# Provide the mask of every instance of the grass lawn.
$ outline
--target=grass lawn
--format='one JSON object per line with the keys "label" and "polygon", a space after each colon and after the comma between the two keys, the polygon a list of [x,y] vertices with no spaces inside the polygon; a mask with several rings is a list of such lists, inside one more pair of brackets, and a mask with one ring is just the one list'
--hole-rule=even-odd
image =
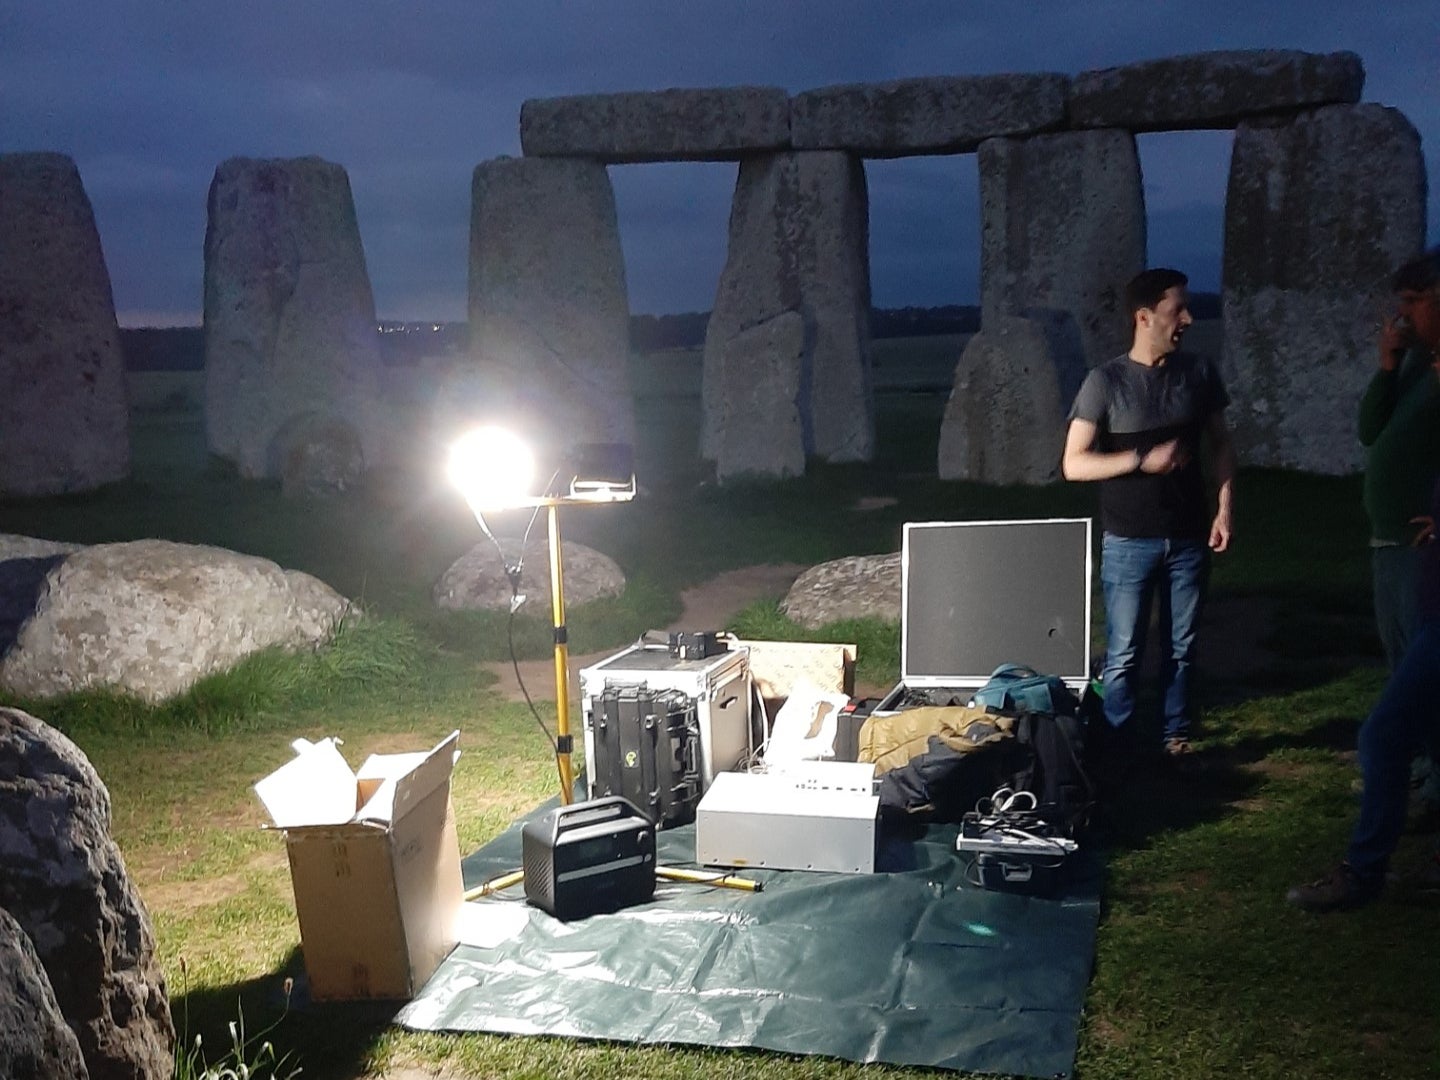
{"label": "grass lawn", "polygon": [[[249,786],[288,757],[291,738],[340,735],[352,764],[369,752],[427,747],[456,727],[463,733],[453,795],[463,851],[471,851],[554,790],[549,746],[527,710],[491,691],[479,662],[507,656],[504,620],[435,610],[428,591],[444,567],[482,538],[460,500],[430,476],[378,477],[364,490],[327,502],[285,502],[274,485],[242,482],[203,461],[203,435],[184,386],[165,386],[135,418],[135,478],[96,495],[0,504],[0,531],[91,543],[148,536],[223,545],[308,571],[364,602],[373,617],[348,629],[332,651],[310,658],[263,655],[158,709],[102,694],[17,704],[67,732],[88,754],[112,792],[115,835],[154,919],[178,1027],[217,1052],[229,1043],[225,1025],[242,1009],[251,1032],[279,1019],[269,1037],[312,1077],[393,1077],[409,1066],[428,1076],[768,1078],[932,1075],[912,1070],[749,1052],[627,1047],[550,1038],[418,1035],[391,1029],[382,1007],[309,1007],[280,1016],[282,980],[302,969],[282,840],[258,828],[263,816]],[[1099,834],[1108,852],[1108,881],[1077,1066],[1082,1078],[1413,1077],[1440,1075],[1440,979],[1435,972],[1440,900],[1399,885],[1365,911],[1317,919],[1283,905],[1284,888],[1337,860],[1356,808],[1347,751],[1383,680],[1368,607],[1368,569],[1358,481],[1249,470],[1238,479],[1236,549],[1216,561],[1211,596],[1265,623],[1212,630],[1257,638],[1255,661],[1206,681],[1199,777],[1188,783],[1147,775],[1103,808]],[[639,469],[646,496],[627,506],[586,508],[565,515],[565,535],[616,557],[632,583],[623,597],[570,611],[572,651],[617,648],[679,615],[679,591],[729,568],[898,550],[903,521],[1092,514],[1095,492],[1080,485],[999,489],[932,478],[942,396],[889,388],[879,395],[880,460],[869,466],[818,467],[796,482],[714,489],[686,467],[695,442],[694,354],[636,358],[645,375]],[[854,622],[805,634],[762,602],[738,613],[732,625],[748,634],[858,640],[867,681],[886,682],[899,671],[897,628]],[[543,618],[520,618],[515,641],[523,656],[544,656],[550,637]],[[1419,864],[1431,838],[1406,836],[1397,867]],[[923,385],[922,363],[895,356],[903,385]]]}

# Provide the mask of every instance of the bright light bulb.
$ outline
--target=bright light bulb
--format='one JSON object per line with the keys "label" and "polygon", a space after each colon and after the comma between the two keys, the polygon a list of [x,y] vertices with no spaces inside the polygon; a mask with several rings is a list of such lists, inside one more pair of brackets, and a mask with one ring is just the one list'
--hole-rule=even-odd
{"label": "bright light bulb", "polygon": [[535,467],[533,455],[528,446],[510,431],[496,427],[482,427],[471,431],[457,440],[451,448],[447,472],[449,479],[463,494],[474,511],[497,510],[520,505],[535,493],[531,491]]}

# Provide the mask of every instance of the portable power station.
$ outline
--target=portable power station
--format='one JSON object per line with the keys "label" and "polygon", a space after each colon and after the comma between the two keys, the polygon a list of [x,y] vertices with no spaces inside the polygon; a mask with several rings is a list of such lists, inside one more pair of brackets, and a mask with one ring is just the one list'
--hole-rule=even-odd
{"label": "portable power station", "polygon": [[526,901],[563,921],[645,902],[653,896],[655,884],[655,826],[649,818],[622,796],[607,796],[556,808],[526,823],[522,829],[522,853]]}

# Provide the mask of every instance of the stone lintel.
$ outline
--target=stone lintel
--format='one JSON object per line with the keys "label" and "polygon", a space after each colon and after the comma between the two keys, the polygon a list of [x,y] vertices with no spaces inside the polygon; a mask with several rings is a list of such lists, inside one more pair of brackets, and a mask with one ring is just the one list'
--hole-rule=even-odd
{"label": "stone lintel", "polygon": [[982,141],[996,136],[1022,136],[1064,127],[1070,80],[1064,74],[1040,73],[910,78],[888,82],[831,86],[800,93],[791,100],[791,142],[796,150],[842,150],[868,157],[884,158],[925,154],[974,152]]}
{"label": "stone lintel", "polygon": [[1197,53],[1084,72],[1074,77],[1069,102],[1070,125],[1075,128],[1119,128],[1137,132],[1233,128],[1242,119],[1277,113],[1287,113],[1329,104],[1358,103],[1365,82],[1362,59],[1353,52],[1313,53],[1295,50],[1234,50]]}
{"label": "stone lintel", "polygon": [[520,129],[522,152],[529,157],[584,157],[610,164],[674,161],[736,161],[745,156],[789,147],[790,101],[783,88],[746,86],[729,88],[683,89],[572,96],[526,100],[521,107]]}

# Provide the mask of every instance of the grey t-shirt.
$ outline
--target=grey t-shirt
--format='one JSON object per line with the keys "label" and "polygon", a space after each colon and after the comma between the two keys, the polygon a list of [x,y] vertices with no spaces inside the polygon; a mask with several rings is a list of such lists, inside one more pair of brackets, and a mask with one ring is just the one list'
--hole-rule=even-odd
{"label": "grey t-shirt", "polygon": [[1162,538],[1203,538],[1208,534],[1209,516],[1200,458],[1201,433],[1212,414],[1223,409],[1230,400],[1218,373],[1208,359],[1176,352],[1157,365],[1147,366],[1122,355],[1093,368],[1087,375],[1070,410],[1069,418],[1087,420],[1097,425],[1096,449],[1105,452],[1138,450],[1142,453],[1173,438],[1178,439],[1190,458],[1184,467],[1165,475],[1135,473],[1100,482],[1102,529],[1120,536]]}

